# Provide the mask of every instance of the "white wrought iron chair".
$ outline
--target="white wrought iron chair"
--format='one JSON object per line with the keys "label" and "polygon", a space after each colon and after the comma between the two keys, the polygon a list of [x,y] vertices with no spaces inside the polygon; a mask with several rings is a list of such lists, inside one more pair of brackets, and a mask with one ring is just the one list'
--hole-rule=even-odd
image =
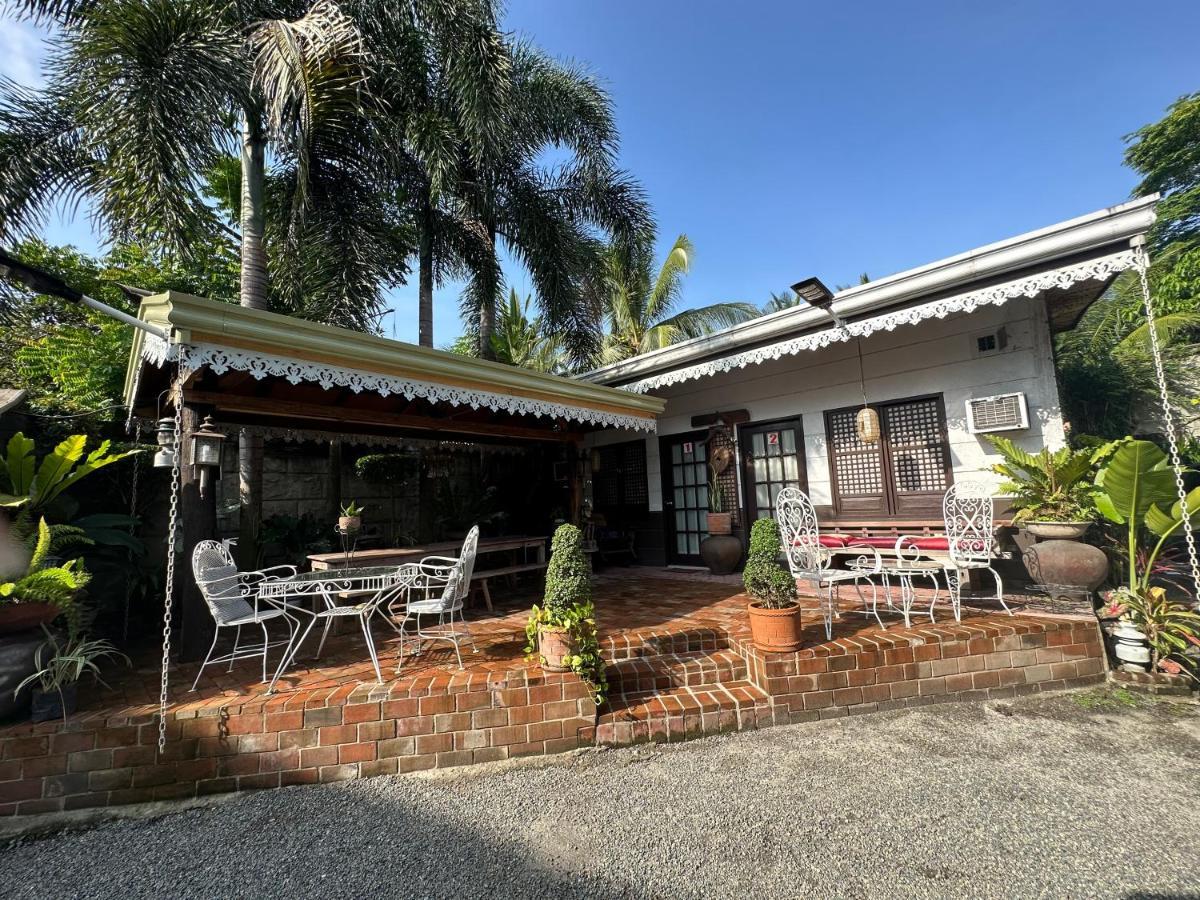
{"label": "white wrought iron chair", "polygon": [[[832,567],[833,553],[821,543],[816,511],[809,497],[801,490],[789,487],[781,490],[777,497],[776,518],[780,529],[784,552],[792,575],[796,580],[810,583],[821,599],[827,639],[831,639],[833,619],[840,617],[837,605],[838,585],[848,582],[853,583],[863,603],[863,614],[873,615],[882,629],[883,625],[878,612],[878,589],[871,577],[882,574],[882,558],[874,547],[849,545],[839,550],[862,553],[850,568],[842,569]],[[871,587],[871,603],[869,611],[862,589],[864,583]]]}
{"label": "white wrought iron chair", "polygon": [[[192,564],[195,580],[215,623],[213,641],[190,690],[195,690],[203,670],[210,664],[228,662],[230,672],[236,660],[258,656],[262,658],[263,681],[267,681],[266,668],[269,648],[288,645],[300,621],[290,613],[294,608],[279,603],[260,600],[259,585],[265,582],[295,577],[295,566],[277,566],[255,571],[239,572],[226,543],[206,539],[198,543],[193,550]],[[213,654],[223,628],[236,628],[234,646],[230,653],[214,658]],[[288,640],[271,641],[265,622],[280,618],[289,626]],[[259,625],[263,633],[262,642],[241,647],[241,634],[243,625]]]}
{"label": "white wrought iron chair", "polygon": [[1014,614],[1004,601],[1002,578],[992,566],[992,553],[995,545],[993,501],[993,490],[987,483],[967,481],[954,484],[946,493],[942,502],[949,557],[944,569],[956,619],[961,619],[961,596],[964,573],[981,570],[990,571],[996,586],[996,599],[1009,616]]}
{"label": "white wrought iron chair", "polygon": [[[433,556],[426,557],[419,562],[402,567],[406,575],[389,607],[392,619],[402,633],[397,673],[402,666],[405,658],[403,632],[404,626],[411,617],[414,622],[417,647],[414,655],[420,655],[423,640],[443,640],[452,643],[460,669],[462,662],[459,644],[464,636],[469,640],[473,650],[477,649],[472,635],[463,618],[463,609],[469,593],[478,546],[479,530],[477,525],[469,531],[458,558]],[[423,630],[421,616],[437,616],[437,625]]]}

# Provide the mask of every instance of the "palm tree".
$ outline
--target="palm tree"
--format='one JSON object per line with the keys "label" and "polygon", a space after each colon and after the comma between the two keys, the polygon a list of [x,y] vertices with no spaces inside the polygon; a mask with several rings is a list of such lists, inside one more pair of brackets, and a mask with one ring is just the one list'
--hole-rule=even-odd
{"label": "palm tree", "polygon": [[[404,226],[403,191],[388,153],[393,106],[371,92],[374,60],[402,56],[409,47],[380,25],[394,5],[378,0],[347,0],[346,7],[368,24],[369,42],[346,10],[331,1],[232,4],[215,0],[24,0],[16,6],[25,13],[55,20],[61,35],[46,90],[34,92],[5,82],[0,91],[0,239],[33,232],[53,202],[90,199],[106,232],[117,241],[137,240],[185,255],[217,234],[240,245],[240,303],[257,309],[271,306],[353,327],[372,328],[382,306],[382,289],[403,282],[413,245],[412,230]],[[252,555],[261,506],[261,443],[243,433],[241,443],[243,551]],[[205,194],[206,174],[220,169],[230,147],[237,147],[237,230]],[[472,0],[406,4],[421,13],[409,17],[420,26],[435,20],[450,30],[479,5]],[[461,65],[470,67],[475,52],[466,44]]]}
{"label": "palm tree", "polygon": [[545,328],[541,317],[530,318],[531,295],[526,295],[522,300],[514,288],[510,288],[508,300],[498,309],[497,326],[492,336],[493,354],[497,361],[538,371],[565,375],[567,369],[567,361],[560,338]]}
{"label": "palm tree", "polygon": [[761,312],[753,304],[738,302],[718,303],[703,307],[674,311],[680,299],[683,280],[689,269],[695,250],[686,235],[679,235],[655,276],[652,270],[651,249],[646,245],[637,248],[628,256],[611,247],[606,255],[603,270],[593,284],[594,306],[601,309],[608,326],[598,358],[601,364],[610,363],[721,329],[757,317]]}
{"label": "palm tree", "polygon": [[772,292],[769,300],[761,307],[761,314],[766,315],[796,306],[801,303],[801,298],[789,289],[785,289],[784,291],[778,294]]}
{"label": "palm tree", "polygon": [[[594,354],[599,338],[598,325],[583,302],[582,285],[585,274],[597,265],[601,246],[597,233],[623,248],[645,241],[653,234],[652,217],[640,186],[614,164],[619,144],[610,97],[594,77],[578,66],[559,63],[524,41],[511,44],[512,88],[506,127],[493,150],[478,160],[465,159],[458,192],[466,218],[478,224],[486,253],[468,262],[473,274],[463,298],[464,311],[476,319],[480,354],[490,356],[503,282],[496,246],[501,243],[529,271],[545,327],[562,336],[565,351],[578,361]],[[553,148],[566,158],[548,168],[541,161],[542,152]]]}

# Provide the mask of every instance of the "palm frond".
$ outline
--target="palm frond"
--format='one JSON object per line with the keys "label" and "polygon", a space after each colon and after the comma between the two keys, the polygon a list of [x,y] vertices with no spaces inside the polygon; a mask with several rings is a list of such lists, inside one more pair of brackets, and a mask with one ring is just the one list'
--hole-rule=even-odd
{"label": "palm frond", "polygon": [[192,239],[217,227],[216,215],[203,198],[203,175],[215,165],[228,138],[229,111],[243,96],[248,82],[239,23],[230,19],[228,4],[214,0],[179,3],[172,0],[114,0],[96,5],[70,29],[65,31],[51,66],[54,84],[65,94],[68,113],[81,130],[83,147],[97,162],[88,187],[97,199],[97,212],[117,241],[141,238],[187,252]]}
{"label": "palm frond", "polygon": [[761,314],[758,308],[752,304],[741,302],[726,302],[685,310],[661,322],[659,326],[668,326],[680,335],[680,339],[688,339],[708,334],[757,317]]}

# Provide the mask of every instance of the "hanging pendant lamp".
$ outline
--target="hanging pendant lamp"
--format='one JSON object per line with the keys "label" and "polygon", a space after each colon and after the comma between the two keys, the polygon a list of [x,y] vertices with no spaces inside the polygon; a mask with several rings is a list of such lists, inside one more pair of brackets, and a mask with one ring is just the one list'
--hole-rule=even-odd
{"label": "hanging pendant lamp", "polygon": [[881,428],[879,416],[876,410],[869,405],[865,384],[865,375],[861,344],[861,339],[856,339],[856,346],[858,359],[860,379],[860,388],[863,400],[863,406],[859,411],[856,418],[856,430],[859,440],[865,444],[875,444],[880,440]]}

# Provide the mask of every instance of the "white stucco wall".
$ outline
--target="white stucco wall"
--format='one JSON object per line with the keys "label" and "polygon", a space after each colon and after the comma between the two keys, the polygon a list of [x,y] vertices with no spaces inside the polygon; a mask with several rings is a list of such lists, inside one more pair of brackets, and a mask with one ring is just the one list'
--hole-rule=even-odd
{"label": "white stucco wall", "polygon": [[[862,346],[867,393],[872,403],[941,392],[944,400],[955,481],[974,479],[999,481],[988,469],[998,459],[981,438],[967,432],[965,405],[968,399],[1018,391],[1026,393],[1031,427],[1006,434],[1029,451],[1061,447],[1065,441],[1044,300],[1022,299],[967,314],[900,328],[865,339]],[[683,383],[655,392],[669,401],[659,424],[659,436],[692,431],[691,416],[731,409],[747,409],[754,422],[801,416],[804,434],[810,495],[819,506],[832,503],[829,468],[825,448],[824,411],[861,402],[855,345],[845,344],[717,376]],[[647,470],[651,511],[662,510],[661,483],[657,435],[647,438]],[[1007,349],[997,355],[978,357],[974,337],[1004,325],[1008,338]],[[608,432],[595,435],[594,444],[630,440],[630,433]]]}

